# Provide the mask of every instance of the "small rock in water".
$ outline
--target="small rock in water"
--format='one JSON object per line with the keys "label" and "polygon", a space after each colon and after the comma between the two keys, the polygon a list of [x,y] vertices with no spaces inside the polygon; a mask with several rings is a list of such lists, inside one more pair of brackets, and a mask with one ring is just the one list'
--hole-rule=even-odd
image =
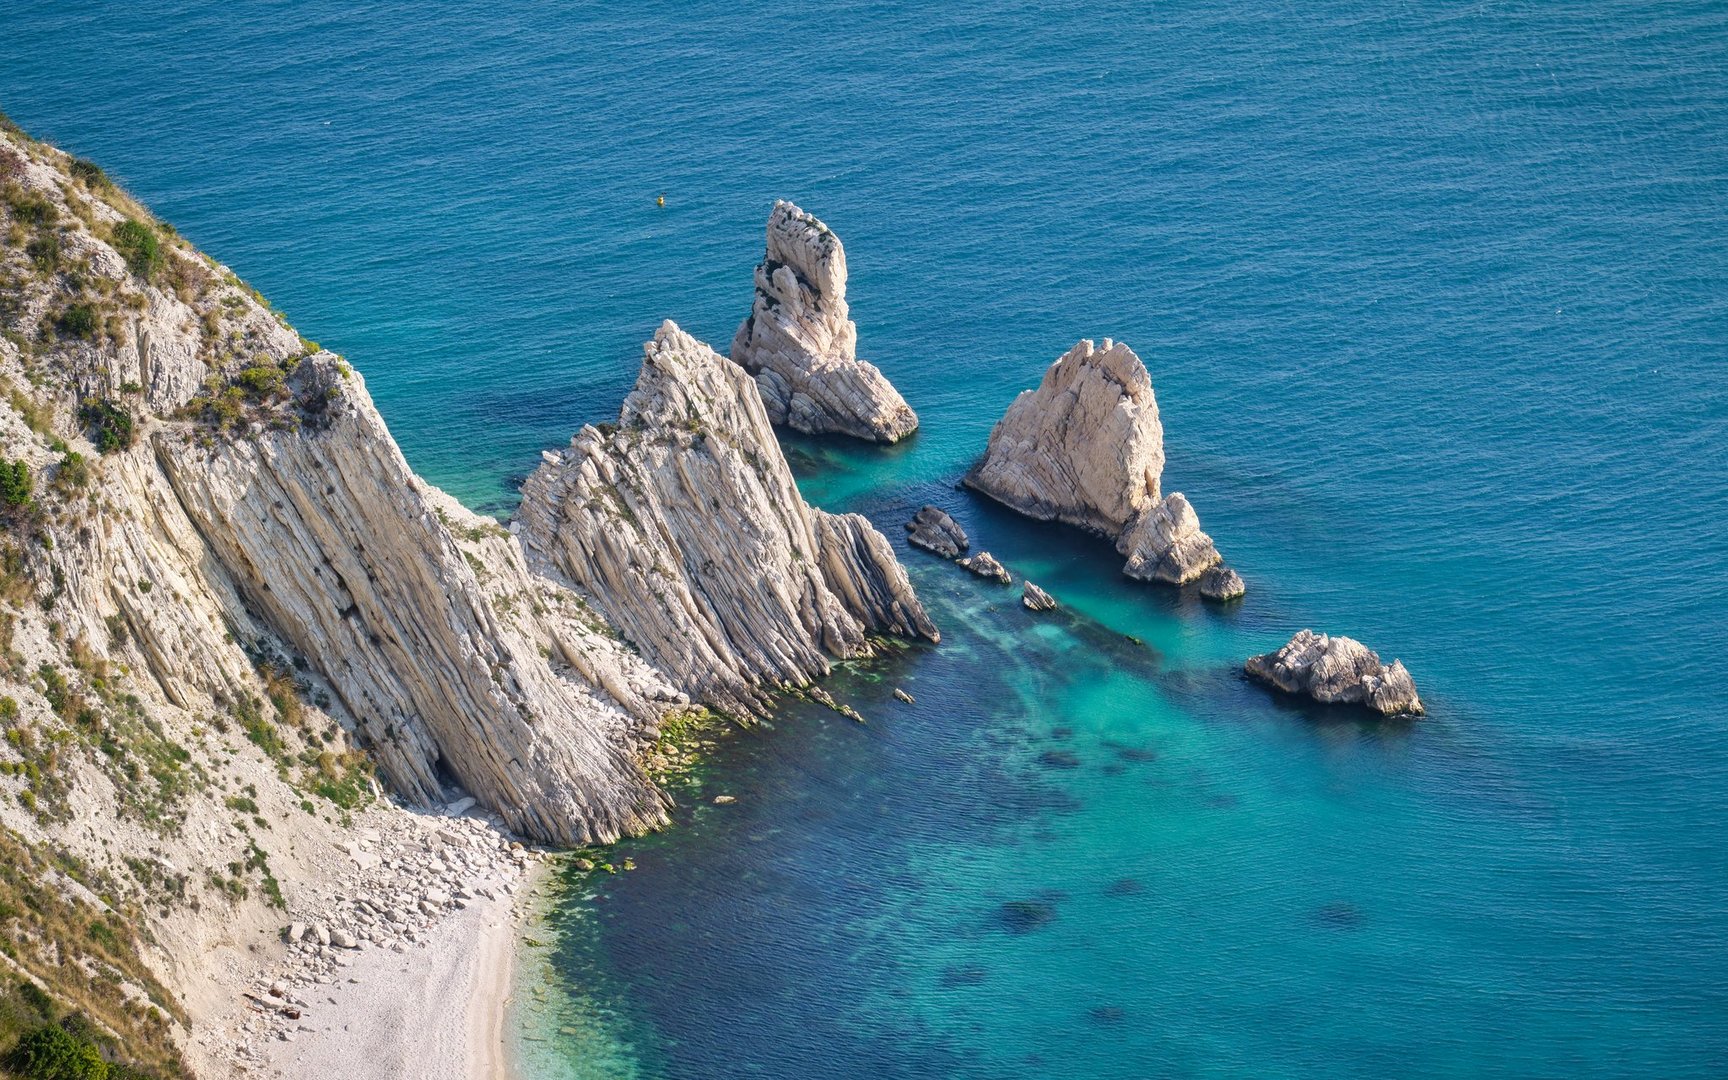
{"label": "small rock in water", "polygon": [[1201,577],[1199,587],[1200,594],[1207,599],[1218,601],[1226,601],[1241,598],[1245,593],[1245,582],[1235,570],[1221,564],[1209,568]]}
{"label": "small rock in water", "polygon": [[716,805],[728,805],[736,802],[736,798],[731,795],[723,794],[715,797],[712,802]]}
{"label": "small rock in water", "polygon": [[911,704],[915,704],[915,698],[903,689],[896,687],[893,692],[893,696],[904,703]]}
{"label": "small rock in water", "polygon": [[1398,660],[1384,666],[1376,653],[1349,637],[1331,637],[1304,629],[1276,652],[1248,658],[1244,667],[1248,675],[1286,692],[1304,694],[1326,704],[1360,704],[1386,715],[1420,715],[1424,710],[1410,674]]}
{"label": "small rock in water", "polygon": [[951,560],[969,548],[969,539],[963,528],[950,516],[935,506],[925,505],[907,526],[909,543]]}
{"label": "small rock in water", "polygon": [[970,558],[958,560],[958,565],[979,576],[989,578],[1004,584],[1011,584],[1011,576],[999,561],[985,550]]}
{"label": "small rock in water", "polygon": [[1034,611],[1045,611],[1054,610],[1058,605],[1051,595],[1027,579],[1023,584],[1022,604],[1028,609]]}
{"label": "small rock in water", "polygon": [[578,858],[574,860],[574,865],[577,870],[585,872],[593,870],[595,865],[592,860],[585,858]]}

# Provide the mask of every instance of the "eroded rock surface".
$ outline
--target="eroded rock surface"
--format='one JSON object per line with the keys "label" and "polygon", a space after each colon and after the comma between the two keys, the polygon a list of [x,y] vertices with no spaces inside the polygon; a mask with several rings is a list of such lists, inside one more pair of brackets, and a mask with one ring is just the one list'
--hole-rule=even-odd
{"label": "eroded rock surface", "polygon": [[668,321],[645,346],[641,374],[614,427],[585,427],[525,481],[517,523],[532,566],[571,584],[653,665],[693,698],[747,712],[760,706],[762,684],[805,683],[828,671],[830,660],[870,654],[869,632],[938,638],[886,538],[860,515],[833,515],[805,505],[772,432],[761,395],[747,373]]}
{"label": "eroded rock surface", "polygon": [[1004,584],[1011,584],[1011,576],[1004,566],[989,552],[981,551],[975,556],[958,560],[958,565],[979,576],[989,578]]}
{"label": "eroded rock surface", "polygon": [[954,559],[969,548],[969,539],[963,528],[947,513],[934,506],[925,505],[906,526],[908,533],[908,542],[947,559]]}
{"label": "eroded rock surface", "polygon": [[1202,596],[1208,599],[1219,601],[1236,600],[1245,594],[1245,584],[1237,571],[1222,565],[1214,565],[1201,576],[1199,588]]}
{"label": "eroded rock surface", "polygon": [[878,368],[856,357],[856,331],[845,297],[847,266],[841,241],[825,224],[792,203],[778,200],[768,221],[765,258],[755,271],[755,298],[750,316],[743,322],[731,345],[730,358],[755,376],[768,417],[775,424],[810,434],[837,433],[884,443],[894,443],[918,428],[917,416]]}
{"label": "eroded rock surface", "polygon": [[1023,583],[1022,603],[1028,609],[1034,611],[1043,611],[1054,610],[1058,605],[1054,598],[1046,591],[1028,580]]}
{"label": "eroded rock surface", "polygon": [[1360,704],[1386,715],[1420,714],[1424,711],[1411,676],[1399,660],[1384,666],[1376,653],[1349,637],[1330,637],[1304,628],[1276,652],[1248,658],[1244,668],[1250,676],[1290,693],[1304,694],[1324,703]]}
{"label": "eroded rock surface", "polygon": [[1114,539],[1119,552],[1128,557],[1123,572],[1132,577],[1180,585],[1191,582],[1222,561],[1210,537],[1200,529],[1197,515],[1181,493],[1162,494],[1160,484],[1164,460],[1161,422],[1150,378],[1143,363],[1128,346],[1105,339],[1101,349],[1085,339],[1051,365],[1037,389],[1022,392],[994,428],[984,457],[965,479],[966,484],[1031,517],[1062,521]]}

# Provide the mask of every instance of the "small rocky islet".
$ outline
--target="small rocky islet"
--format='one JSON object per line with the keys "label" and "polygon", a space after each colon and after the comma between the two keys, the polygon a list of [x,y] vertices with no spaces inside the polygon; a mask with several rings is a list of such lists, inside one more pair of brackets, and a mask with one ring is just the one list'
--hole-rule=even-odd
{"label": "small rocky islet", "polygon": [[1417,716],[1425,711],[1410,675],[1399,659],[1386,666],[1375,652],[1349,637],[1331,637],[1303,628],[1277,651],[1249,658],[1243,667],[1249,676],[1285,692],[1305,695],[1326,704],[1357,704],[1387,716]]}

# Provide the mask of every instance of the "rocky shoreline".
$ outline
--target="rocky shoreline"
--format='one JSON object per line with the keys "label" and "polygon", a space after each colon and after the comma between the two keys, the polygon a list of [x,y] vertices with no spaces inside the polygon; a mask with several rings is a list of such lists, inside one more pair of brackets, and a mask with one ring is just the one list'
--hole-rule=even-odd
{"label": "rocky shoreline", "polygon": [[[126,931],[104,955],[101,1026],[167,1072],[300,1071],[358,1023],[394,1045],[450,1051],[448,1032],[406,1032],[400,1004],[416,984],[491,978],[447,928],[502,919],[540,856],[523,844],[603,844],[668,822],[667,778],[686,759],[674,736],[720,713],[748,719],[791,691],[863,720],[814,681],[894,639],[941,640],[888,539],[862,515],[828,513],[803,501],[773,427],[893,443],[917,430],[917,415],[876,367],[857,359],[841,242],[825,224],[788,202],[774,205],[751,312],[724,357],[667,320],[645,345],[637,381],[612,424],[585,426],[534,470],[508,526],[470,512],[409,469],[357,371],[297,332],[232,272],[191,247],[96,169],[0,124],[0,211],[12,242],[0,252],[0,594],[8,668],[0,767],[0,826],[85,918],[111,919]],[[1210,601],[1244,594],[1183,494],[1162,492],[1163,432],[1148,370],[1130,348],[1080,341],[1009,407],[965,484],[1029,517],[1063,522],[1113,539],[1129,577],[1197,588]],[[1421,711],[1407,672],[1348,639],[1319,637],[1249,661],[1249,674],[1320,698],[1406,714]],[[1002,586],[1016,578],[943,510],[925,505],[907,526],[909,543]],[[26,920],[12,932],[16,967],[45,987],[69,965]],[[1049,612],[1056,599],[1022,578],[1021,604]],[[370,994],[349,972],[376,965]]]}

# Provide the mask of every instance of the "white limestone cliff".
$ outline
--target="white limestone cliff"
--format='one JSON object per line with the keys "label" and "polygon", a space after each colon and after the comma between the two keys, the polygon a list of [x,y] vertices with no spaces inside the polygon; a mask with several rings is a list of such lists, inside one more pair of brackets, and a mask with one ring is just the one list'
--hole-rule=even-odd
{"label": "white limestone cliff", "polygon": [[1161,422],[1149,374],[1138,356],[1124,344],[1105,339],[1102,349],[1085,339],[1051,365],[1038,388],[1020,393],[993,430],[984,456],[965,478],[965,484],[1031,517],[1064,522],[1115,539],[1127,576],[1181,585],[1195,580],[1222,561],[1211,538],[1201,530],[1197,515],[1182,493],[1161,494],[1160,484],[1164,463]]}
{"label": "white limestone cliff", "polygon": [[770,421],[807,434],[837,433],[883,443],[895,443],[917,429],[917,416],[877,367],[856,357],[857,332],[845,298],[847,270],[842,242],[825,224],[792,203],[778,200],[768,220],[764,261],[756,267],[754,306],[732,341],[729,357],[755,376]]}
{"label": "white limestone cliff", "polygon": [[642,370],[615,426],[583,428],[562,453],[551,453],[525,483],[516,527],[536,571],[568,581],[653,665],[693,698],[745,712],[758,708],[763,685],[803,684],[827,671],[832,659],[868,655],[872,632],[938,638],[886,539],[861,515],[833,515],[804,504],[772,431],[762,399],[749,375],[668,321],[645,346]]}

